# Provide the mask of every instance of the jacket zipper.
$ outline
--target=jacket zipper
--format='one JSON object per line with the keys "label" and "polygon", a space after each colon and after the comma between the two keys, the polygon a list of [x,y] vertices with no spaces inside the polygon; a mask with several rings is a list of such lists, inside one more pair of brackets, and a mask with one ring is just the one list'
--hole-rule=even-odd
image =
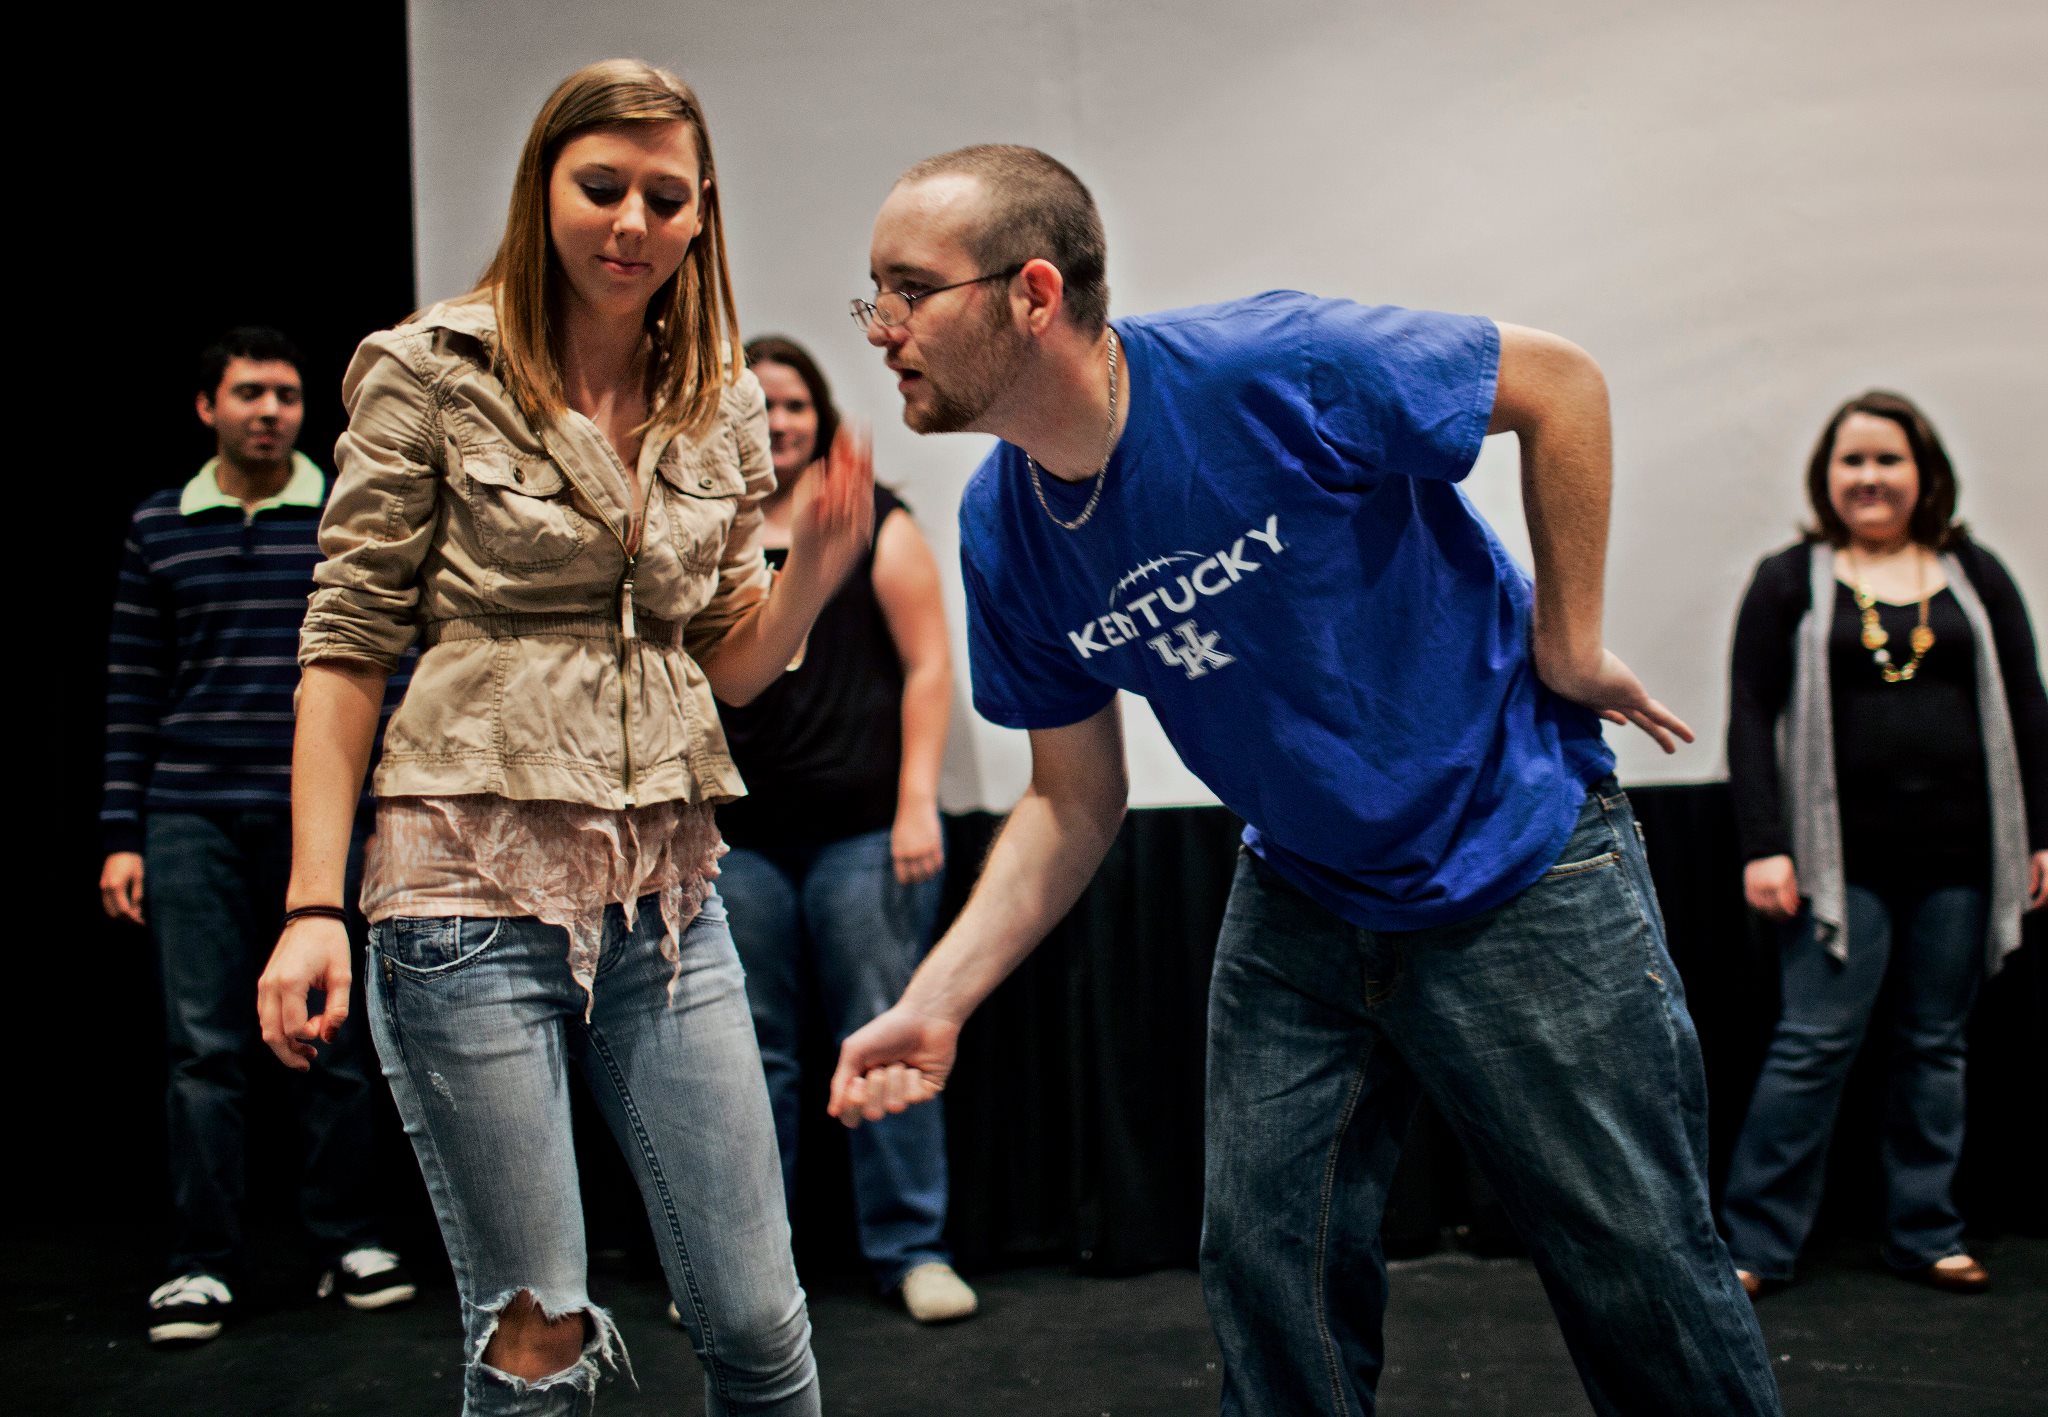
{"label": "jacket zipper", "polygon": [[636,555],[628,551],[619,591],[620,603],[620,632],[619,649],[620,715],[624,773],[623,787],[624,805],[629,808],[635,804],[634,764],[630,731],[627,681],[631,643],[636,637],[633,596]]}
{"label": "jacket zipper", "polygon": [[[620,634],[617,654],[620,691],[619,715],[623,764],[622,783],[623,807],[630,808],[637,804],[630,725],[628,674],[632,662],[630,643],[637,635],[633,602],[634,574],[638,554],[626,536],[601,513],[601,505],[572,471],[568,462],[548,443],[549,450],[569,483],[585,498],[620,547],[625,560],[618,588]],[[638,523],[642,537],[652,482],[651,476],[644,487],[635,487],[641,500],[637,513],[629,513],[628,532]],[[616,468],[625,476],[623,463],[606,440],[604,445]],[[627,476],[628,486],[633,486],[639,479]]]}

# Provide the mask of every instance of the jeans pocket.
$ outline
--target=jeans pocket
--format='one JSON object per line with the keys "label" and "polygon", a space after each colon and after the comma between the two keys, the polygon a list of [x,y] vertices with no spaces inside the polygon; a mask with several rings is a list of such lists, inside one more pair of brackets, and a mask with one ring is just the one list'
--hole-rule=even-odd
{"label": "jeans pocket", "polygon": [[476,961],[502,936],[505,920],[496,918],[434,917],[396,917],[374,928],[373,941],[384,960],[395,969],[416,977],[435,977],[452,973]]}
{"label": "jeans pocket", "polygon": [[1548,880],[1577,875],[1601,869],[1617,863],[1621,859],[1618,851],[1610,850],[1603,853],[1582,859],[1559,862],[1550,868],[1541,879]]}
{"label": "jeans pocket", "polygon": [[1574,828],[1552,865],[1538,880],[1547,881],[1572,877],[1600,870],[1619,862],[1622,856],[1621,845],[1610,812],[1610,799],[1601,795],[1600,786],[1614,786],[1610,780],[1588,791]]}

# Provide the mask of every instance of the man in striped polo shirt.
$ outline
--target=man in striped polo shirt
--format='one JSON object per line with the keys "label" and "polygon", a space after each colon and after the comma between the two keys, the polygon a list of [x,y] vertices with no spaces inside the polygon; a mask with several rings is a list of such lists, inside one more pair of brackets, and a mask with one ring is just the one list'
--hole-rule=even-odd
{"label": "man in striped polo shirt", "polygon": [[[257,327],[231,330],[201,356],[197,415],[216,435],[217,452],[184,487],[150,495],[134,512],[119,579],[110,637],[101,898],[108,915],[150,926],[161,964],[169,1067],[167,1109],[172,1215],[168,1279],[149,1298],[152,1343],[199,1343],[219,1334],[241,1245],[247,1055],[258,1042],[253,985],[279,927],[290,861],[289,791],[298,631],[319,557],[316,535],[328,484],[320,468],[293,448],[303,415],[298,353],[282,334]],[[352,1308],[378,1308],[414,1297],[412,1280],[374,1232],[369,1048],[353,1018],[308,1074],[296,1074],[303,1159],[301,1214],[324,1260],[320,1294],[339,1292]]]}

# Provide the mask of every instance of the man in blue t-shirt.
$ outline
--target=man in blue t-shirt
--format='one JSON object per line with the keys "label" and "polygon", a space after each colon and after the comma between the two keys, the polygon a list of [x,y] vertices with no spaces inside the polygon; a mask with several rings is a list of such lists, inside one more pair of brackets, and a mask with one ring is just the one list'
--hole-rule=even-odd
{"label": "man in blue t-shirt", "polygon": [[[1500,1192],[1534,1254],[1592,1402],[1600,1412],[1771,1413],[1779,1404],[1755,1320],[1709,1217],[1701,1064],[1632,817],[1599,720],[1641,727],[1669,751],[1690,733],[1601,642],[1601,613],[1611,465],[1605,385],[1593,360],[1561,338],[1483,319],[1368,307],[1287,292],[1107,324],[1104,242],[1092,198],[1068,169],[1030,148],[980,146],[925,160],[900,179],[877,217],[870,256],[877,294],[854,311],[898,378],[906,422],[919,432],[985,431],[1003,439],[969,484],[960,516],[975,705],[993,722],[1030,731],[1034,771],[965,908],[894,1007],[846,1041],[832,1090],[835,1116],[872,1120],[937,1095],[965,1018],[1072,906],[1118,830],[1127,794],[1116,690],[1144,695],[1187,765],[1249,824],[1211,985],[1202,1278],[1225,1364],[1223,1410],[1241,1414],[1372,1411],[1386,1290],[1379,1226],[1400,1140],[1421,1094],[1436,1102]],[[1457,490],[1485,435],[1517,433],[1536,574],[1533,584]]]}

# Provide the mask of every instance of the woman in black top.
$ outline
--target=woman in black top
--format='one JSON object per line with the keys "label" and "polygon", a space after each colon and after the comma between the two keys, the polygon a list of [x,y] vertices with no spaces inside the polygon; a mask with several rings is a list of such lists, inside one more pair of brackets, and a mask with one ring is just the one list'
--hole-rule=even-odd
{"label": "woman in black top", "polygon": [[[743,709],[720,710],[748,795],[719,809],[719,826],[730,847],[719,882],[742,961],[777,1125],[786,1193],[793,1196],[798,1130],[800,1023],[813,990],[836,1043],[896,1001],[927,946],[939,905],[944,852],[936,795],[950,706],[951,662],[935,559],[901,501],[877,485],[871,550],[820,614],[801,663]],[[943,1114],[936,1108],[918,1108],[849,1134],[859,1242],[879,1291],[898,1293],[911,1315],[924,1323],[962,1318],[974,1311],[976,1295],[953,1271],[942,1234],[948,1201]],[[826,382],[808,351],[786,339],[765,336],[747,345],[748,360],[766,395],[772,460],[780,487],[761,507],[770,561],[780,558],[791,495],[804,478],[814,477],[839,421]]]}
{"label": "woman in black top", "polygon": [[1896,1270],[1952,1291],[1983,1289],[1989,1275],[1965,1250],[1950,1187],[1963,1136],[1964,1028],[1978,981],[2018,945],[2020,913],[2048,901],[2048,709],[2025,607],[2006,569],[1953,521],[1957,485],[1942,445],[1920,410],[1899,395],[1872,391],[1843,405],[1828,422],[1809,463],[1808,488],[1818,530],[1760,563],[1740,611],[1734,644],[1728,753],[1750,905],[1780,926],[1783,1011],[1733,1159],[1722,1217],[1748,1292],[1787,1281],[1820,1199],[1828,1142],[1844,1082],[1888,970],[1899,975],[1883,1145],[1888,1197],[1884,1258]]}

